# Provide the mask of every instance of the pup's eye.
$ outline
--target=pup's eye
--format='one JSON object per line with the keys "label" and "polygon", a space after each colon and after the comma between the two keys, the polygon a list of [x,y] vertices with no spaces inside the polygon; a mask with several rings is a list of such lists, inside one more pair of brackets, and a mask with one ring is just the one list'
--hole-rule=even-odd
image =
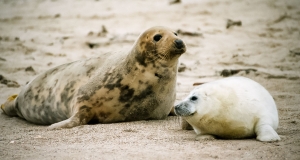
{"label": "pup's eye", "polygon": [[160,34],[156,34],[153,38],[157,43],[162,37]]}
{"label": "pup's eye", "polygon": [[173,34],[176,36],[179,34],[175,33]]}
{"label": "pup's eye", "polygon": [[198,99],[196,96],[192,96],[190,99],[190,100],[195,101]]}

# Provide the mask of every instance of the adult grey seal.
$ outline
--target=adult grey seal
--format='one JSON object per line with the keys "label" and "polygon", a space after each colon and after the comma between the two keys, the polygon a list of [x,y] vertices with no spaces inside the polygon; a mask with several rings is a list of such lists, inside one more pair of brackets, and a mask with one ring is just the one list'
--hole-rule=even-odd
{"label": "adult grey seal", "polygon": [[257,140],[262,141],[276,141],[281,140],[275,130],[277,129],[279,121],[276,105],[272,97],[266,89],[256,82],[250,79],[242,77],[231,77],[207,83],[197,87],[181,102],[175,106],[175,113],[180,116],[181,116],[191,125],[198,136],[196,139],[210,139],[216,137],[232,139],[247,138],[256,136]]}
{"label": "adult grey seal", "polygon": [[32,123],[47,125],[51,124],[50,128],[68,128],[89,123],[108,123],[143,120],[158,119],[163,119],[167,117],[174,103],[176,95],[176,82],[178,59],[186,50],[186,46],[176,33],[169,29],[164,27],[153,27],[141,34],[129,52],[120,54],[116,53],[109,53],[96,58],[91,58],[86,60],[82,60],[62,65],[49,70],[39,75],[25,86],[19,95],[12,95],[1,107],[5,114],[12,116],[18,116],[23,118]]}

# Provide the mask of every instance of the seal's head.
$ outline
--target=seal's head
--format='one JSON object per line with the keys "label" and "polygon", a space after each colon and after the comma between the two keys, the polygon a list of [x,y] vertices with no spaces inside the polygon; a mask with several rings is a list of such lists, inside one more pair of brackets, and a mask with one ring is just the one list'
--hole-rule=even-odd
{"label": "seal's head", "polygon": [[169,66],[174,64],[177,63],[178,57],[186,51],[186,46],[184,42],[177,36],[177,33],[165,27],[152,27],[141,34],[139,38],[135,43],[135,49],[136,55],[135,53],[136,59],[140,65],[146,66],[151,62],[158,61]]}
{"label": "seal's head", "polygon": [[191,94],[184,100],[175,106],[174,111],[176,115],[185,117],[192,116],[197,112],[197,104],[198,106],[200,102],[199,97],[199,95],[197,95],[197,92],[191,92]]}

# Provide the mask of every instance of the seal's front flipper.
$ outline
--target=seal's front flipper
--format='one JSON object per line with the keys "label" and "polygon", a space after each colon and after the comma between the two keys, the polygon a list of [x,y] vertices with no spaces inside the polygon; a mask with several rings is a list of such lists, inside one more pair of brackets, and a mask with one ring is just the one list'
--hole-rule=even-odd
{"label": "seal's front flipper", "polygon": [[68,128],[70,128],[75,127],[80,125],[84,125],[86,124],[92,119],[94,115],[91,110],[91,107],[89,107],[84,105],[80,107],[78,112],[74,115],[68,119],[65,120],[57,123],[55,123],[49,126],[49,129]]}
{"label": "seal's front flipper", "polygon": [[4,104],[1,105],[1,109],[2,109],[4,113],[10,116],[15,116],[19,115],[17,113],[17,109],[15,104],[15,100],[17,97],[17,95],[11,95]]}
{"label": "seal's front flipper", "polygon": [[78,118],[74,116],[70,118],[60,122],[55,123],[49,126],[48,128],[51,129],[68,128],[71,128],[77,126],[81,125],[80,124],[80,122],[79,118]]}
{"label": "seal's front flipper", "polygon": [[280,139],[279,135],[276,132],[270,125],[261,125],[256,128],[256,135],[257,135],[256,139],[260,141],[270,142],[273,141],[279,141]]}

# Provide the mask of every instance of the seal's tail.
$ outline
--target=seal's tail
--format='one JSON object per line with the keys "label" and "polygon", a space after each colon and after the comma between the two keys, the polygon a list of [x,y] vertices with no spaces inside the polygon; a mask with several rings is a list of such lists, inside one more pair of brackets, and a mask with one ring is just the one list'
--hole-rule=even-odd
{"label": "seal's tail", "polygon": [[15,100],[17,96],[18,95],[11,95],[4,104],[1,105],[1,109],[2,109],[4,113],[10,116],[16,116],[17,114],[15,107]]}

